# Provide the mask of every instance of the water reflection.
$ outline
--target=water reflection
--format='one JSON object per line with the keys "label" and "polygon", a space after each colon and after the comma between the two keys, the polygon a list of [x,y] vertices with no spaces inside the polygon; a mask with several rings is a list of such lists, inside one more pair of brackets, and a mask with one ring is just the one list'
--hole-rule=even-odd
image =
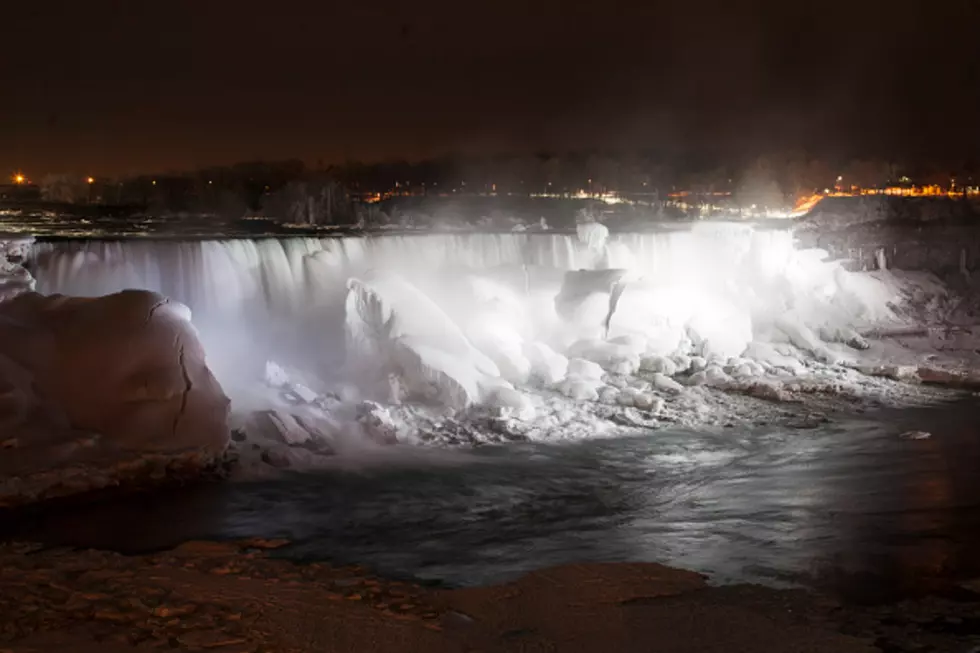
{"label": "water reflection", "polygon": [[[37,516],[14,525],[18,534],[60,542],[133,551],[164,547],[189,538],[263,536],[287,537],[295,543],[284,555],[368,564],[387,574],[438,580],[455,585],[500,581],[536,567],[582,560],[651,560],[699,570],[722,582],[807,583],[840,592],[852,598],[876,600],[934,588],[951,578],[980,576],[980,564],[972,553],[980,544],[980,439],[971,404],[882,414],[873,418],[841,420],[820,430],[734,432],[656,432],[646,437],[559,445],[489,448],[449,458],[438,452],[418,454],[394,464],[366,464],[274,483],[205,487]],[[910,428],[932,431],[931,440],[904,441],[897,434]]]}

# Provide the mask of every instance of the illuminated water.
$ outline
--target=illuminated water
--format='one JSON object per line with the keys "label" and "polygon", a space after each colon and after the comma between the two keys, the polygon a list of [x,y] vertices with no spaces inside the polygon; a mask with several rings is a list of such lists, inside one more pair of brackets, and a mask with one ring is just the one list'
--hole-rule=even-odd
{"label": "illuminated water", "polygon": [[[842,419],[816,430],[733,432],[656,432],[640,438],[589,441],[572,444],[487,448],[468,453],[437,451],[396,452],[384,460],[347,461],[330,473],[292,477],[271,483],[212,486],[143,497],[34,517],[12,527],[20,536],[130,551],[148,550],[195,538],[286,537],[294,544],[281,551],[286,557],[366,564],[386,574],[466,586],[504,580],[530,569],[573,561],[645,560],[703,571],[719,582],[800,583],[827,589],[854,599],[890,598],[939,589],[959,579],[980,576],[980,431],[974,418],[978,405],[971,403]],[[932,439],[911,442],[897,437],[906,428],[932,431]]]}

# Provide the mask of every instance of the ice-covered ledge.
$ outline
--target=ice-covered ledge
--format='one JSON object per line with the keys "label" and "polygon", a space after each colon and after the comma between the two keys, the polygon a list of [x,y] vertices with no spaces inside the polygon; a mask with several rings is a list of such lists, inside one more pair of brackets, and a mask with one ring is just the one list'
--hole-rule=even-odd
{"label": "ice-covered ledge", "polygon": [[213,464],[229,443],[229,401],[210,371],[186,307],[153,292],[132,290],[97,298],[79,298],[23,292],[0,303],[0,508],[127,483],[161,479],[176,474],[197,473]]}
{"label": "ice-covered ledge", "polygon": [[34,241],[33,237],[13,235],[0,234],[0,301],[11,298],[21,293],[34,290],[35,280],[23,264],[27,259]]}

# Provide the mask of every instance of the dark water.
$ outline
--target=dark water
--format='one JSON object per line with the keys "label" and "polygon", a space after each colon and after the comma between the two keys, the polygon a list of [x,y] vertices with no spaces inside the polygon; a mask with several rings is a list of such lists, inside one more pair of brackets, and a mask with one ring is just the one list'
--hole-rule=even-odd
{"label": "dark water", "polygon": [[[388,451],[383,458],[347,459],[330,472],[265,483],[230,484],[177,491],[40,515],[7,526],[8,532],[55,542],[141,552],[193,538],[286,537],[295,543],[281,552],[288,557],[366,564],[385,574],[465,585],[506,580],[528,569],[574,561],[651,560],[705,572],[718,582],[747,581],[776,585],[791,583],[818,587],[854,600],[882,600],[937,590],[960,579],[980,577],[980,422],[975,402],[837,420],[819,429],[698,432],[658,431],[644,437],[563,444],[488,448],[469,453],[428,450]],[[897,436],[908,428],[931,431],[932,439],[908,442]]]}

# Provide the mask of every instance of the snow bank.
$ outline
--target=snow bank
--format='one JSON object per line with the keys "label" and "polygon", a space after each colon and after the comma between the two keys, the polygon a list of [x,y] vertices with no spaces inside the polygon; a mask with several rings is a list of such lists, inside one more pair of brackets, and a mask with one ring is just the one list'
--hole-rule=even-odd
{"label": "snow bank", "polygon": [[169,467],[195,469],[210,464],[227,446],[229,401],[210,372],[186,307],[149,291],[129,291],[94,299],[24,293],[0,304],[0,382],[3,386],[0,416],[4,454],[0,459],[0,504],[71,493],[117,483],[145,473],[162,474]]}

